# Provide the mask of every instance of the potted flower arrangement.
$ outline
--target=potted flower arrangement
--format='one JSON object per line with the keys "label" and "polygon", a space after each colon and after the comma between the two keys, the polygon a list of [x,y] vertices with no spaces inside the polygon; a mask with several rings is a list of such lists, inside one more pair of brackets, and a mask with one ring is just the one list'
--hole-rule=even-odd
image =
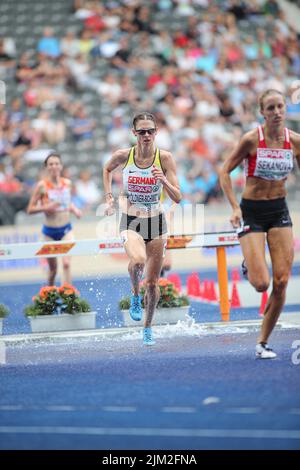
{"label": "potted flower arrangement", "polygon": [[3,318],[4,318],[9,314],[9,310],[5,305],[1,304],[0,305],[0,334],[2,334],[3,328]]}
{"label": "potted flower arrangement", "polygon": [[[180,320],[184,320],[189,311],[190,302],[187,296],[181,294],[172,282],[164,278],[159,279],[160,298],[154,315],[153,322],[154,325],[161,324],[169,324],[176,323]],[[141,325],[144,320],[136,321],[132,320],[129,314],[130,301],[130,297],[128,296],[121,299],[119,303],[119,307],[123,314],[124,318],[124,326],[133,326]],[[142,299],[142,304],[144,308],[145,282],[142,282],[140,292]]]}
{"label": "potted flower arrangement", "polygon": [[84,299],[80,298],[80,293],[75,287],[69,284],[63,284],[61,287],[51,286],[42,287],[37,295],[32,298],[33,304],[27,306],[24,310],[25,315],[30,319],[32,331],[33,332],[72,330],[91,328],[95,328],[96,313],[91,311],[89,303]]}

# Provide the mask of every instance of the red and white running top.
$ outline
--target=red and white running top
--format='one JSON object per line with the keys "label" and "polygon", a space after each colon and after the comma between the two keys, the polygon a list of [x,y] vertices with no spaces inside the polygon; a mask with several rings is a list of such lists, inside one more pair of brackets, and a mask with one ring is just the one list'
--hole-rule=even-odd
{"label": "red and white running top", "polygon": [[259,137],[258,147],[256,153],[247,157],[244,162],[245,176],[252,176],[268,180],[278,181],[286,179],[288,175],[293,169],[293,151],[291,147],[289,129],[284,128],[284,147],[279,149],[269,148],[266,145],[264,134],[262,126],[258,126],[258,139]]}
{"label": "red and white running top", "polygon": [[60,203],[55,212],[59,212],[69,210],[71,203],[71,187],[70,180],[64,178],[60,178],[58,187],[54,185],[51,181],[47,179],[43,179],[43,185],[41,189],[42,194],[42,198],[44,202],[56,202]]}

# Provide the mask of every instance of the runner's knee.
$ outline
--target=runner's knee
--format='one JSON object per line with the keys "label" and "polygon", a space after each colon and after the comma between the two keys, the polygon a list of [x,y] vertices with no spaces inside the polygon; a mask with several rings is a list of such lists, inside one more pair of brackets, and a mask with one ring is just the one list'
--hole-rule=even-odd
{"label": "runner's knee", "polygon": [[152,290],[157,289],[158,287],[158,279],[150,279],[146,280],[146,285],[147,289]]}
{"label": "runner's knee", "polygon": [[145,256],[141,254],[135,254],[131,259],[131,263],[134,267],[135,266],[139,265],[140,267],[144,267],[144,266],[146,262],[146,256]]}
{"label": "runner's knee", "polygon": [[63,259],[63,268],[65,269],[69,269],[70,267],[70,259]]}
{"label": "runner's knee", "polygon": [[57,272],[57,263],[55,262],[48,261],[49,270],[50,274],[55,276]]}
{"label": "runner's knee", "polygon": [[263,278],[257,277],[253,280],[250,279],[251,284],[253,285],[257,292],[263,292],[269,289],[270,281],[268,278]]}
{"label": "runner's knee", "polygon": [[273,291],[274,295],[280,295],[285,292],[288,282],[289,276],[287,275],[284,275],[280,276],[275,276],[273,279]]}

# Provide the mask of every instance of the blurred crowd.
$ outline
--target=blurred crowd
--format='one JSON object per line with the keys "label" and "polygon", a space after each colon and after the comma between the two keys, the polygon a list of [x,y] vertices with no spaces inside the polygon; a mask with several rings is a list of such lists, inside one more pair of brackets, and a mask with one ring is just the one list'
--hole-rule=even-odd
{"label": "blurred crowd", "polygon": [[[267,88],[276,88],[286,94],[289,126],[299,131],[300,105],[292,100],[293,88],[300,75],[300,35],[286,23],[285,15],[275,0],[251,0],[246,2],[233,0],[159,0],[148,2],[137,0],[119,0],[97,1],[75,0],[69,14],[78,20],[78,27],[66,30],[63,36],[58,36],[53,27],[45,25],[42,37],[36,42],[34,50],[23,49],[17,50],[13,37],[0,38],[0,80],[15,82],[15,97],[7,96],[7,103],[0,106],[0,224],[14,223],[16,212],[26,207],[32,185],[40,175],[41,163],[48,148],[54,148],[62,153],[62,160],[66,149],[73,159],[69,160],[74,187],[74,200],[85,211],[92,209],[101,201],[101,167],[114,149],[131,145],[135,142],[130,132],[133,115],[138,111],[147,110],[157,115],[159,130],[157,145],[172,152],[176,160],[184,203],[191,201],[205,203],[219,202],[222,198],[218,182],[218,171],[223,161],[236,144],[242,133],[256,126],[261,120],[257,103],[258,95]],[[241,189],[244,183],[243,168],[238,168],[233,175],[236,189]],[[35,172],[27,175],[28,162],[34,163]],[[292,174],[288,183],[292,186],[296,184],[296,175]],[[121,182],[120,175],[115,175],[116,192]],[[75,166],[79,154],[81,166]]]}

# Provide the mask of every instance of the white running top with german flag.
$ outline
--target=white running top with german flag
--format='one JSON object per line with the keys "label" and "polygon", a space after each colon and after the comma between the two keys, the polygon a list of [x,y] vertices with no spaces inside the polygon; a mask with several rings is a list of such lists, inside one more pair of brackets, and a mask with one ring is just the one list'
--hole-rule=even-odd
{"label": "white running top with german flag", "polygon": [[160,208],[160,200],[163,187],[162,182],[152,175],[152,171],[153,167],[162,169],[160,158],[160,152],[158,148],[155,151],[155,155],[152,164],[146,168],[141,168],[136,165],[135,160],[135,154],[136,148],[134,145],[130,150],[127,162],[123,170],[123,188],[129,202],[136,207],[147,212],[155,211]]}

